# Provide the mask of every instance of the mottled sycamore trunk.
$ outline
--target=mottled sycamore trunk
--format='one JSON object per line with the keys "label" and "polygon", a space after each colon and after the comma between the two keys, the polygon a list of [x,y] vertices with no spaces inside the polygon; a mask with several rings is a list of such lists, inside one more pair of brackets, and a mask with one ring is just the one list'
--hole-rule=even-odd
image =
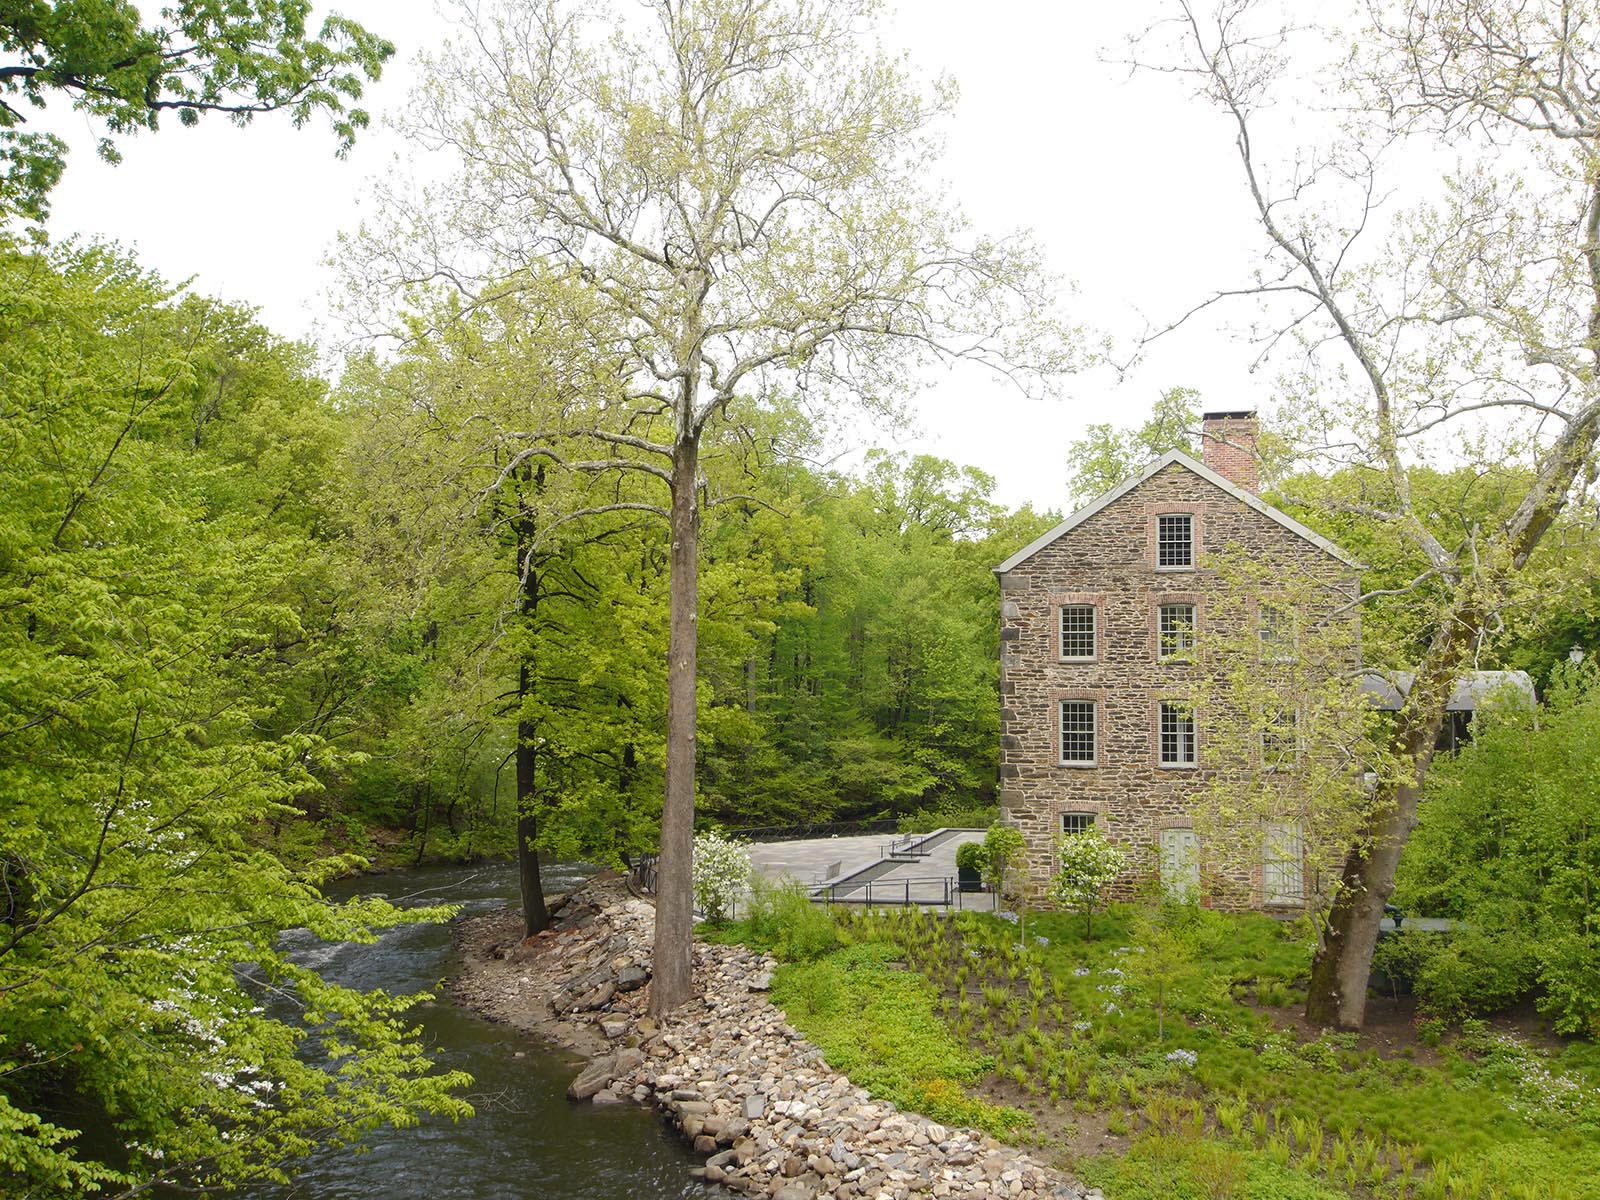
{"label": "mottled sycamore trunk", "polygon": [[656,909],[656,926],[650,1008],[656,1015],[668,1013],[692,995],[691,954],[693,913],[691,868],[695,796],[696,680],[697,670],[698,440],[682,434],[674,450],[670,523],[671,546],[669,599],[668,699],[664,805],[662,814]]}
{"label": "mottled sycamore trunk", "polygon": [[1309,1023],[1352,1031],[1362,1026],[1373,957],[1386,904],[1393,892],[1400,855],[1417,821],[1418,800],[1446,715],[1447,705],[1469,641],[1466,631],[1474,627],[1470,613],[1452,612],[1444,620],[1403,706],[1395,736],[1394,751],[1401,768],[1385,802],[1379,803],[1359,845],[1348,855],[1312,966],[1306,1011]]}

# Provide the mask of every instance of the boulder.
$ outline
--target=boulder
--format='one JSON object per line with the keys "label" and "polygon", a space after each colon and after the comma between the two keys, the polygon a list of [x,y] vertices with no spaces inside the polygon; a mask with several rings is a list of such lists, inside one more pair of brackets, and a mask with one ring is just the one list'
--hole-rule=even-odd
{"label": "boulder", "polygon": [[576,1101],[585,1101],[590,1099],[609,1085],[614,1077],[616,1059],[614,1055],[605,1055],[592,1060],[576,1078],[569,1085],[567,1092],[569,1099]]}

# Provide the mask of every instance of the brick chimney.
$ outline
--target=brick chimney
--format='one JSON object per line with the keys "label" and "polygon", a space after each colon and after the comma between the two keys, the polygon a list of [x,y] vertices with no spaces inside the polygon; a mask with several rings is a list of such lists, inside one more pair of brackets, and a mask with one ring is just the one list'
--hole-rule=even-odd
{"label": "brick chimney", "polygon": [[1259,494],[1259,478],[1255,454],[1258,431],[1257,414],[1253,411],[1211,412],[1203,414],[1203,460],[1206,466],[1252,494]]}

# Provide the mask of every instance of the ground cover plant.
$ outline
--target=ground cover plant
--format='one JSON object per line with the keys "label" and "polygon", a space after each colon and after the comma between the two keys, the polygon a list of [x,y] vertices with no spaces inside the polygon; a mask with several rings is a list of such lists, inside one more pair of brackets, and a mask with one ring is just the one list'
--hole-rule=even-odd
{"label": "ground cover plant", "polygon": [[[941,1120],[977,1125],[1025,1145],[1104,1190],[1109,1199],[1273,1200],[1353,1196],[1410,1200],[1600,1200],[1600,1052],[1588,1042],[1538,1044],[1474,1021],[1447,1035],[1425,1021],[1423,1042],[1382,1053],[1353,1034],[1309,1035],[1288,1008],[1300,1001],[1314,941],[1304,925],[1173,905],[1114,905],[1097,919],[1090,939],[1078,914],[1029,914],[1026,940],[1010,914],[825,911],[806,905],[811,957],[784,962],[773,997],[834,1065],[877,1093]],[[768,918],[728,932],[781,954],[781,916],[769,906]]]}

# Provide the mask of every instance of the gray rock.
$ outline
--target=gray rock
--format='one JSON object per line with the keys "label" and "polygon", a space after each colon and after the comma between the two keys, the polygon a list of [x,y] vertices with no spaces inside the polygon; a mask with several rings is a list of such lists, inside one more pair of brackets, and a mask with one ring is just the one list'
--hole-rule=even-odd
{"label": "gray rock", "polygon": [[635,991],[644,985],[650,978],[649,972],[640,966],[631,965],[623,968],[618,974],[616,980],[616,988],[618,992],[625,993]]}
{"label": "gray rock", "polygon": [[745,1098],[742,1110],[744,1118],[748,1120],[755,1120],[761,1118],[765,1110],[765,1098],[757,1093]]}
{"label": "gray rock", "polygon": [[748,992],[770,992],[773,980],[773,973],[769,971],[761,971],[750,979],[747,985]]}
{"label": "gray rock", "polygon": [[615,1055],[605,1055],[591,1061],[569,1086],[566,1092],[570,1100],[581,1101],[590,1099],[608,1086],[614,1077]]}

